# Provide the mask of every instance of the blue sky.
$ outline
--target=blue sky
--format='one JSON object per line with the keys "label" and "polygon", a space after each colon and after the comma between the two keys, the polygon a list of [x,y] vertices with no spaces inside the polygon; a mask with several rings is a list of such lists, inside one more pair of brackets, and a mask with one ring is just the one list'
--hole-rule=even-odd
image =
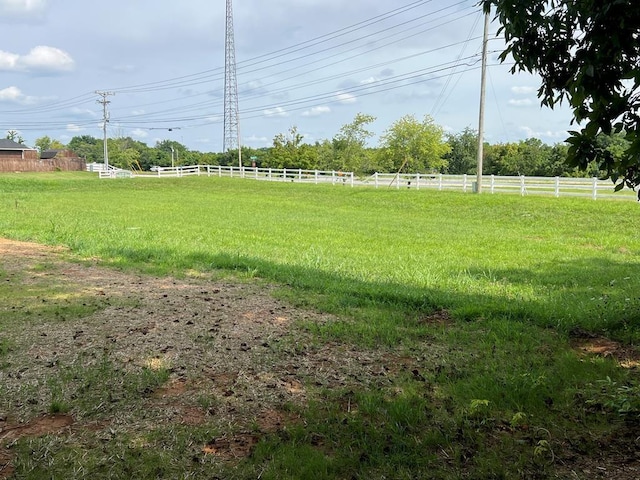
{"label": "blue sky", "polygon": [[[270,146],[274,136],[295,125],[309,143],[331,138],[360,111],[378,118],[370,127],[378,136],[403,115],[430,116],[449,132],[460,132],[466,127],[477,128],[480,87],[480,58],[483,17],[475,1],[301,0],[234,0],[234,30],[242,144],[254,147]],[[107,3],[82,0],[0,0],[0,136],[10,129],[18,130],[29,145],[44,134],[67,143],[74,135],[90,135],[101,138],[102,109],[95,91],[111,91],[109,136],[130,136],[151,145],[162,139],[176,140],[197,151],[222,151],[223,136],[225,0],[111,0]],[[497,56],[503,45],[499,39],[489,40],[489,62],[486,98],[486,139],[492,143],[519,140],[534,136],[548,143],[561,142],[570,128],[571,113],[565,108],[554,110],[541,107],[536,96],[539,80],[528,74],[511,75],[509,65],[500,65]],[[491,24],[490,38],[494,37],[498,25]]]}

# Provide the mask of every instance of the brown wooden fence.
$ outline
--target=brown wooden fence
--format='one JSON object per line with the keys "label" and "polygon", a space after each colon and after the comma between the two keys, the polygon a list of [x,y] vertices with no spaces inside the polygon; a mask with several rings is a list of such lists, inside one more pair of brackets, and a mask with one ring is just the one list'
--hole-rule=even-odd
{"label": "brown wooden fence", "polygon": [[82,171],[86,170],[86,164],[85,160],[77,158],[64,158],[42,159],[28,159],[4,158],[0,157],[0,172],[43,172],[66,171]]}

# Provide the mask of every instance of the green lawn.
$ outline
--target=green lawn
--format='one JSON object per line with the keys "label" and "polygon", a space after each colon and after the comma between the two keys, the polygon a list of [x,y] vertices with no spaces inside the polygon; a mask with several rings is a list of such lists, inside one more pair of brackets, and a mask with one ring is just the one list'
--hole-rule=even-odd
{"label": "green lawn", "polygon": [[[416,384],[414,376],[398,377],[396,394],[364,388],[355,392],[319,391],[303,412],[306,422],[286,435],[264,439],[234,475],[244,478],[346,478],[552,478],[563,450],[594,456],[600,442],[639,418],[640,405],[637,369],[622,369],[614,359],[585,359],[569,346],[575,336],[604,336],[631,349],[640,342],[640,207],[634,202],[561,198],[305,185],[222,178],[141,179],[98,180],[93,174],[59,174],[43,175],[0,175],[0,236],[68,247],[79,258],[98,258],[104,265],[162,275],[185,275],[200,272],[263,278],[283,286],[277,294],[301,306],[336,314],[345,321],[324,325],[301,325],[321,342],[340,342],[370,349],[400,349],[404,354],[426,359],[425,342],[442,347],[442,355],[419,371],[426,383]],[[360,406],[361,418],[345,420],[337,407],[348,393]],[[323,438],[323,444],[342,445],[349,439],[353,449],[328,448],[320,452],[310,431]],[[435,313],[448,319],[443,323],[427,321]]]}

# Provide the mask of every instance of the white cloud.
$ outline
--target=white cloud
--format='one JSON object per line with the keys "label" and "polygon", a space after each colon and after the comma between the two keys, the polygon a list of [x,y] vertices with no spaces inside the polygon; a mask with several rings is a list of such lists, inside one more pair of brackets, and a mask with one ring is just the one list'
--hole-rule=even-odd
{"label": "white cloud", "polygon": [[41,19],[47,8],[47,0],[0,0],[0,18],[23,19]]}
{"label": "white cloud", "polygon": [[566,139],[567,135],[567,131],[554,131],[546,130],[537,131],[530,127],[526,126],[520,126],[519,130],[525,134],[526,138],[530,138],[551,139],[560,141]]}
{"label": "white cloud", "polygon": [[271,141],[267,137],[261,136],[254,135],[244,138],[245,143],[258,144],[267,144]]}
{"label": "white cloud", "polygon": [[530,95],[537,92],[537,90],[535,87],[525,86],[513,86],[515,87],[511,87],[511,92],[518,95]]}
{"label": "white cloud", "polygon": [[517,107],[528,107],[534,105],[534,101],[532,99],[526,98],[528,99],[510,99],[508,103],[512,106]]}
{"label": "white cloud", "polygon": [[347,104],[352,104],[357,102],[357,97],[351,94],[344,92],[339,92],[336,94],[336,98],[340,103]]}
{"label": "white cloud", "polygon": [[132,135],[139,138],[144,138],[148,137],[149,133],[145,130],[139,129],[135,129],[131,131],[131,133]]}
{"label": "white cloud", "polygon": [[317,107],[313,107],[313,108],[302,113],[302,116],[309,117],[313,117],[320,116],[326,114],[331,113],[331,111],[330,107],[326,106],[319,106]]}
{"label": "white cloud", "polygon": [[362,80],[359,82],[363,85],[369,85],[381,81],[377,78],[375,77],[369,77],[369,78]]}
{"label": "white cloud", "polygon": [[0,70],[10,70],[15,69],[17,64],[19,60],[19,55],[14,54],[0,50]]}
{"label": "white cloud", "polygon": [[13,103],[24,105],[32,105],[38,102],[37,97],[25,95],[19,88],[14,86],[11,86],[0,90],[0,102],[4,102]]}
{"label": "white cloud", "polygon": [[99,115],[98,112],[94,110],[75,107],[70,110],[73,115],[76,116],[84,118],[101,118],[101,112]]}
{"label": "white cloud", "polygon": [[267,95],[268,91],[262,84],[260,81],[255,80],[247,83],[239,87],[240,93],[250,95],[248,94],[255,95]]}
{"label": "white cloud", "polygon": [[20,59],[20,63],[24,65],[27,70],[65,71],[73,70],[75,62],[68,53],[55,47],[43,46],[35,46],[27,55]]}
{"label": "white cloud", "polygon": [[66,52],[55,47],[43,46],[35,46],[28,54],[23,56],[9,52],[0,51],[0,70],[10,71],[31,72],[54,72],[69,71],[74,69],[75,63],[71,56]]}
{"label": "white cloud", "polygon": [[68,124],[66,128],[67,131],[72,132],[79,132],[85,130],[84,128],[79,126],[75,124]]}
{"label": "white cloud", "polygon": [[289,115],[284,108],[280,107],[277,107],[273,109],[267,109],[263,111],[263,114],[268,117],[285,117],[289,116]]}

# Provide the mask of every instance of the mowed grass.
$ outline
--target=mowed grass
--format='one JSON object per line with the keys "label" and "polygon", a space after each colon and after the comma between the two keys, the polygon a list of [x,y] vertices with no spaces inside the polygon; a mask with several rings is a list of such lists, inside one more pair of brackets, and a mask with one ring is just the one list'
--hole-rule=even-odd
{"label": "mowed grass", "polygon": [[[235,275],[263,278],[282,285],[281,294],[295,303],[339,315],[344,320],[324,326],[302,325],[319,339],[391,351],[411,358],[415,369],[395,374],[393,387],[316,391],[316,398],[300,413],[306,420],[284,434],[262,439],[251,458],[233,468],[234,478],[468,478],[547,478],[571,456],[596,456],[603,442],[638,420],[640,406],[637,368],[623,369],[614,358],[587,357],[571,348],[571,337],[602,336],[633,349],[640,339],[640,238],[637,233],[640,208],[635,202],[402,190],[306,185],[212,178],[100,180],[89,174],[0,175],[0,236],[70,247],[74,254],[119,268],[136,269],[157,275],[233,271]],[[345,401],[359,414],[344,411]],[[71,455],[67,444],[60,455]]]}
{"label": "mowed grass", "polygon": [[323,306],[336,312],[388,307],[410,312],[446,309],[459,319],[505,318],[568,330],[578,326],[628,340],[638,340],[630,318],[638,315],[640,280],[638,274],[640,243],[636,228],[640,210],[635,202],[596,201],[515,196],[362,189],[335,186],[314,186],[209,178],[98,181],[94,176],[60,176],[50,177],[0,177],[0,235],[68,247],[81,256],[98,257],[115,266],[142,268],[158,274],[229,268],[272,279],[309,292],[314,302],[324,295]]}

